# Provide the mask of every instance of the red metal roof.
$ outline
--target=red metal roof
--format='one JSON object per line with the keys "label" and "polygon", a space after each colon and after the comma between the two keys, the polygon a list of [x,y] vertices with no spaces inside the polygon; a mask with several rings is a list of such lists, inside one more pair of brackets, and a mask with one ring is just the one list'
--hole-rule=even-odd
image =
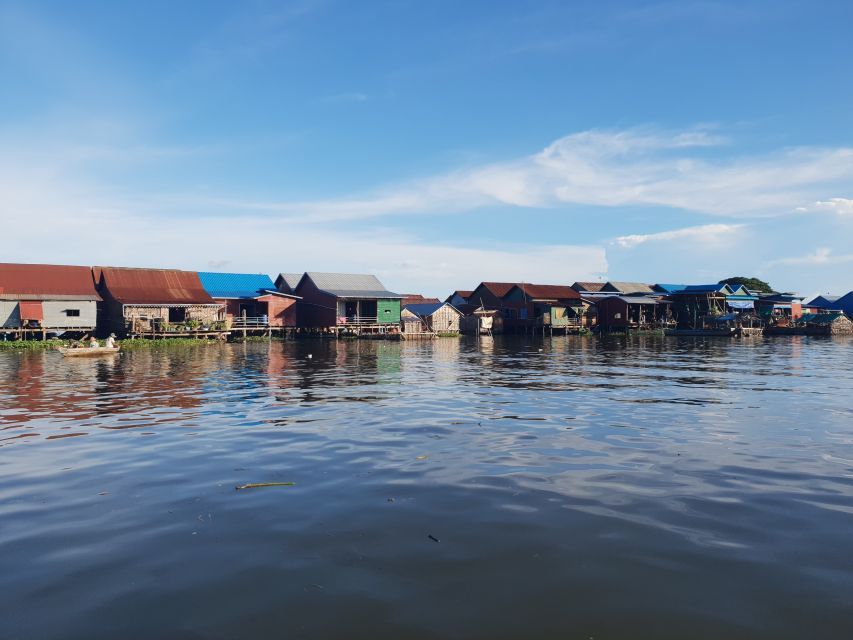
{"label": "red metal roof", "polygon": [[94,272],[99,288],[105,296],[123,304],[216,304],[205,290],[196,272],[162,269],[119,268],[115,267],[95,267]]}
{"label": "red metal roof", "polygon": [[420,294],[400,294],[404,296],[401,301],[401,306],[406,306],[412,304],[418,304],[437,303],[442,302],[437,298],[427,298]]}
{"label": "red metal roof", "polygon": [[562,285],[529,284],[524,283],[517,285],[528,298],[535,299],[557,300],[562,299],[580,299],[580,294],[570,286]]}
{"label": "red metal roof", "polygon": [[94,285],[90,267],[56,265],[0,263],[0,298],[27,300],[73,299],[78,300],[100,300]]}

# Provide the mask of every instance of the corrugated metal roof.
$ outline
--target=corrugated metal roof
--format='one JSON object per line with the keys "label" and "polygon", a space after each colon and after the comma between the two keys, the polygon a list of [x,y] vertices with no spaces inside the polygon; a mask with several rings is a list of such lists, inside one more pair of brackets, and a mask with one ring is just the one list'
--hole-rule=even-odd
{"label": "corrugated metal roof", "polygon": [[302,277],[303,274],[299,273],[280,273],[279,277],[290,290],[294,291]]}
{"label": "corrugated metal roof", "polygon": [[639,304],[643,305],[652,304],[668,304],[667,300],[661,301],[658,299],[645,296],[621,296],[618,295],[614,296],[610,296],[601,299],[604,300],[616,298],[628,304]]}
{"label": "corrugated metal roof", "polygon": [[831,306],[841,298],[841,296],[827,295],[819,295],[806,304],[802,305],[807,307],[826,308],[831,308]]}
{"label": "corrugated metal roof", "polygon": [[709,293],[719,293],[730,294],[731,290],[726,284],[706,284],[704,285],[688,285],[683,290],[673,293],[678,294]]}
{"label": "corrugated metal roof", "polygon": [[203,287],[212,298],[240,298],[251,299],[263,294],[267,291],[276,291],[276,287],[270,277],[264,274],[250,274],[207,272],[199,272],[198,275]]}
{"label": "corrugated metal roof", "polygon": [[520,283],[518,286],[527,297],[534,299],[545,299],[549,300],[570,299],[579,299],[581,294],[570,286],[562,285],[530,284]]}
{"label": "corrugated metal roof", "polygon": [[515,286],[520,283],[492,282],[482,282],[478,287],[484,287],[497,297],[502,298]]}
{"label": "corrugated metal roof", "polygon": [[654,284],[653,289],[663,293],[671,293],[685,289],[687,285],[681,284],[659,284]]}
{"label": "corrugated metal roof", "polygon": [[103,267],[95,267],[95,273],[102,293],[120,303],[125,304],[215,304],[215,302],[205,290],[196,272],[162,269]]}
{"label": "corrugated metal roof", "polygon": [[96,301],[101,299],[95,288],[90,267],[57,265],[0,263],[0,298],[23,300],[92,300]]}
{"label": "corrugated metal roof", "polygon": [[448,306],[457,311],[453,306],[445,302],[438,302],[440,303],[418,304],[409,304],[403,308],[419,316],[430,316],[443,307]]}
{"label": "corrugated metal roof", "polygon": [[364,274],[352,274],[307,272],[308,276],[319,289],[338,297],[385,298],[402,298],[403,296],[387,290],[381,282],[374,275]]}
{"label": "corrugated metal roof", "polygon": [[653,289],[648,284],[637,282],[609,281],[603,286],[603,290],[611,290],[623,293],[654,293]]}
{"label": "corrugated metal roof", "polygon": [[416,304],[432,304],[442,302],[436,298],[427,298],[419,294],[402,294],[401,306],[406,306]]}
{"label": "corrugated metal roof", "polygon": [[604,287],[605,283],[601,282],[581,282],[579,281],[572,284],[572,288],[578,291],[589,292],[599,292]]}

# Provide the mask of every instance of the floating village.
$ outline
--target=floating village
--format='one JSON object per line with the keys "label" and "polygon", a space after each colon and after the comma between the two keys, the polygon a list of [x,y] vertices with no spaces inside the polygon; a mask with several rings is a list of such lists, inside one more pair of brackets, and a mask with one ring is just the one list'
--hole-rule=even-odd
{"label": "floating village", "polygon": [[821,296],[809,301],[790,293],[752,290],[737,284],[650,284],[635,282],[575,282],[571,285],[512,282],[482,282],[469,290],[455,290],[445,300],[389,291],[374,275],[311,272],[279,274],[274,281],[269,275],[140,268],[74,266],[0,263],[0,341],[63,339],[112,336],[137,339],[198,338],[225,340],[252,336],[309,337],[367,337],[408,340],[450,336],[511,333],[544,335],[656,331],[672,336],[833,335],[853,335],[853,290],[842,296]]}

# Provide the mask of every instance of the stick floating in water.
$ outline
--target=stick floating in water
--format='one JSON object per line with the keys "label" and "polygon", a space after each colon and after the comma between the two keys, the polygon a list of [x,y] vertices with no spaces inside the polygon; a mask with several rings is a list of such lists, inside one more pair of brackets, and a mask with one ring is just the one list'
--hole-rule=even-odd
{"label": "stick floating in water", "polygon": [[266,483],[250,483],[236,486],[235,489],[238,490],[266,487],[281,486],[295,486],[295,482],[270,482]]}

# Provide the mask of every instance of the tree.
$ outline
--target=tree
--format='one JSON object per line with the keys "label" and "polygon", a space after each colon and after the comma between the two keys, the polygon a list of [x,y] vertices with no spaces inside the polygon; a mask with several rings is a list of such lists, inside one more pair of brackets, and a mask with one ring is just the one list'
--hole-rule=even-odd
{"label": "tree", "polygon": [[772,292],[773,290],[770,285],[766,282],[757,278],[738,276],[736,277],[732,277],[719,281],[718,284],[737,285],[741,285],[752,291],[767,292]]}

